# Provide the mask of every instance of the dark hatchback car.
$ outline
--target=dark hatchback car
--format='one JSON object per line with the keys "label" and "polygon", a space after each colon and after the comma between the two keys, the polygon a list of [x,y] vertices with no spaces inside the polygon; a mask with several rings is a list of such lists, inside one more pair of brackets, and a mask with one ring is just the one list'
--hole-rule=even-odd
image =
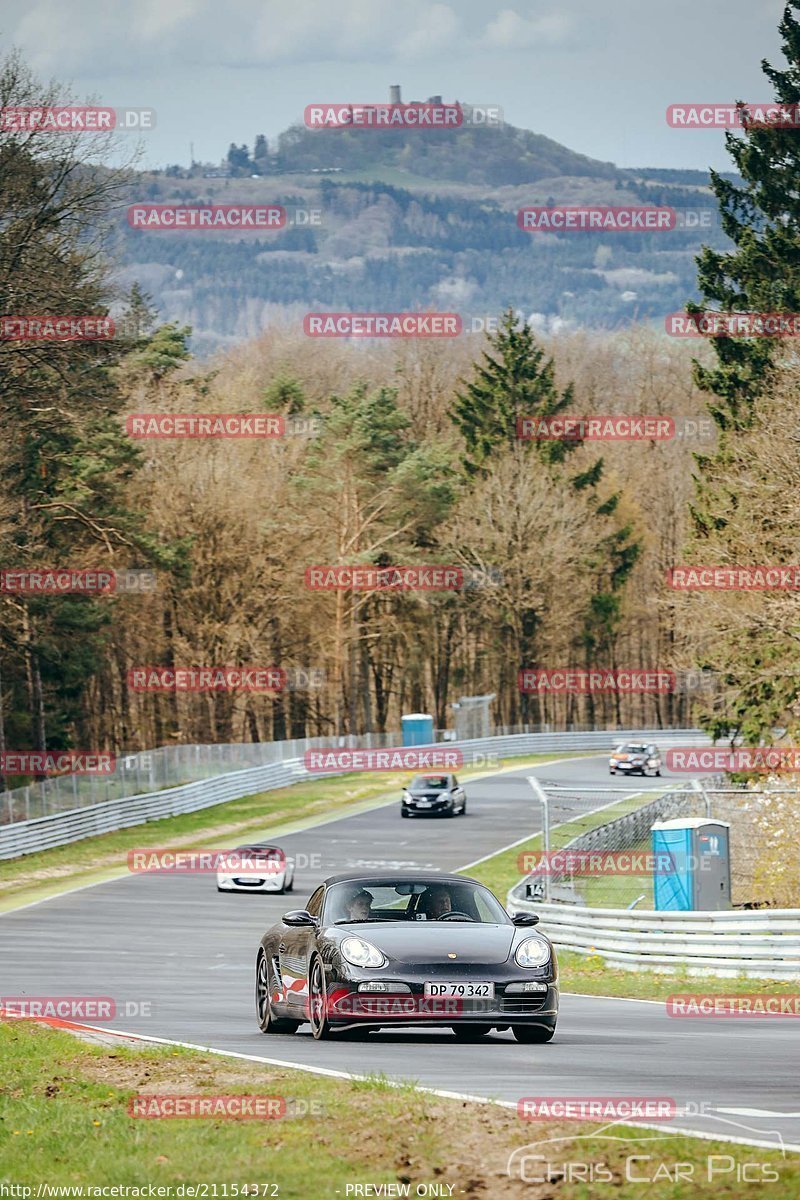
{"label": "dark hatchback car", "polygon": [[256,959],[256,1004],[258,1023],[263,1033],[294,1033],[303,1022],[309,1022],[315,1039],[327,1038],[335,1031],[363,1031],[387,1026],[448,1027],[463,1040],[477,1040],[493,1030],[511,1030],[519,1043],[550,1042],[555,1032],[559,1001],[556,954],[548,938],[533,929],[539,918],[527,912],[512,919],[488,887],[462,876],[434,873],[361,873],[332,875],[310,897],[306,909],[289,912],[263,936]]}
{"label": "dark hatchback car", "polygon": [[408,817],[412,815],[436,815],[453,816],[466,814],[466,794],[453,774],[422,774],[414,777],[408,787],[404,789],[401,804],[401,817]]}

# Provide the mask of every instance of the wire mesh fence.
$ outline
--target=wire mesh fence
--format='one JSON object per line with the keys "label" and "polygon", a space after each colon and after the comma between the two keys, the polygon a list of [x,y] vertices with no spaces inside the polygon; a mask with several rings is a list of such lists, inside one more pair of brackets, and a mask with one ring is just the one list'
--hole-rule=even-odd
{"label": "wire mesh fence", "polygon": [[306,750],[330,747],[380,749],[397,745],[401,736],[390,732],[332,738],[322,737],[259,743],[177,745],[117,756],[113,772],[101,775],[60,775],[0,793],[0,825],[26,820],[115,800],[151,793],[237,771],[302,757]]}
{"label": "wire mesh fence", "polygon": [[[219,776],[228,773],[301,758],[308,749],[387,749],[402,745],[402,734],[398,732],[304,738],[272,742],[190,745],[181,744],[117,756],[113,772],[100,775],[59,775],[0,793],[0,826],[158,791]],[[460,744],[477,746],[484,741],[486,750],[512,754],[563,749],[604,749],[618,737],[615,732],[581,727],[555,732],[545,726],[517,727],[511,734],[506,727],[495,727],[490,738]],[[706,738],[696,730],[662,730],[665,744],[673,738]],[[434,741],[453,743],[454,730],[434,730]],[[531,738],[530,744],[517,748],[508,739]]]}
{"label": "wire mesh fence", "polygon": [[525,878],[515,891],[521,897],[599,908],[652,910],[654,906],[654,872],[659,869],[651,831],[654,823],[677,818],[706,818],[729,826],[729,850],[731,866],[731,900],[733,907],[789,907],[800,904],[800,861],[797,848],[800,835],[800,790],[771,780],[761,786],[724,784],[718,776],[677,786],[644,786],[639,792],[618,788],[567,788],[538,778],[536,787],[543,812],[542,848],[522,857],[519,866]]}

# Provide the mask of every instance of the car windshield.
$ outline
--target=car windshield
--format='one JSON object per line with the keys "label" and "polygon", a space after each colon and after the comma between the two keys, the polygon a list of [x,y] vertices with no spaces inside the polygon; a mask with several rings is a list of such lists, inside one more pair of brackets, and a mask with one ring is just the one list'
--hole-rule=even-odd
{"label": "car windshield", "polygon": [[438,880],[434,877],[428,879],[414,879],[348,881],[331,885],[327,893],[324,915],[324,924],[358,924],[370,922],[425,922],[446,919],[455,923],[460,920],[484,924],[510,924],[510,919],[500,903],[487,888],[469,881]]}
{"label": "car windshield", "polygon": [[617,753],[638,754],[642,754],[646,752],[646,746],[642,744],[623,744],[618,748]]}
{"label": "car windshield", "polygon": [[449,784],[449,777],[438,775],[417,775],[412,781],[410,785],[410,790],[446,790]]}

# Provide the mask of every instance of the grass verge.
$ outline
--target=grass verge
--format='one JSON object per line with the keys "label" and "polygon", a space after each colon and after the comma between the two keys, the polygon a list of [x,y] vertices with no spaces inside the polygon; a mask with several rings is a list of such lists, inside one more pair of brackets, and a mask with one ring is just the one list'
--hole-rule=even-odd
{"label": "grass verge", "polygon": [[[0,1022],[0,1181],[35,1188],[41,1183],[59,1186],[113,1186],[170,1188],[161,1196],[189,1195],[175,1190],[181,1185],[207,1185],[206,1197],[243,1196],[243,1184],[259,1186],[248,1193],[288,1200],[336,1200],[349,1194],[456,1196],[540,1200],[555,1195],[570,1200],[598,1193],[581,1182],[530,1183],[507,1175],[508,1156],[530,1143],[562,1139],[534,1149],[552,1164],[588,1164],[594,1178],[613,1185],[615,1197],[755,1197],[764,1195],[764,1182],[736,1182],[743,1163],[760,1163],[772,1198],[795,1196],[800,1192],[800,1158],[775,1151],[702,1141],[664,1131],[654,1145],[652,1131],[614,1126],[614,1141],[587,1124],[522,1122],[512,1110],[393,1088],[377,1077],[356,1083],[182,1049],[88,1044],[64,1032],[23,1021]],[[276,1119],[138,1119],[127,1115],[134,1096],[177,1095],[285,1097],[289,1115]],[[653,1175],[661,1162],[672,1172],[676,1163],[692,1181],[679,1187],[662,1175],[662,1183],[631,1182],[631,1176]],[[284,1038],[265,1039],[264,1053],[283,1054]],[[357,1184],[373,1186],[371,1191],[352,1191]],[[716,1170],[709,1181],[709,1155]],[[531,1161],[528,1178],[541,1165]],[[630,1155],[652,1155],[631,1163]],[[379,1185],[393,1184],[392,1190],[376,1191]]]}

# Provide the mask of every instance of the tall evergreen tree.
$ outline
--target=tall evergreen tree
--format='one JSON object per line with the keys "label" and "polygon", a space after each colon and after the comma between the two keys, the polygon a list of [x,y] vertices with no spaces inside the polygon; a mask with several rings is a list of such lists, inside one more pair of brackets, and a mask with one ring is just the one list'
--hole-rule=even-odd
{"label": "tall evergreen tree", "polygon": [[[574,397],[571,384],[561,393],[555,385],[553,360],[546,357],[544,349],[539,346],[529,325],[519,322],[511,307],[503,313],[497,332],[489,336],[490,350],[483,352],[483,362],[474,365],[474,377],[458,395],[452,413],[452,419],[463,435],[466,446],[465,466],[469,474],[485,471],[487,462],[495,450],[502,448],[514,449],[520,446],[517,430],[517,420],[526,417],[552,417],[568,409]],[[561,461],[578,442],[542,441],[534,443],[541,457],[552,462]]]}
{"label": "tall evergreen tree", "polygon": [[[711,184],[719,203],[723,230],[734,243],[734,250],[720,252],[705,246],[698,258],[698,283],[705,305],[689,305],[689,312],[710,308],[726,312],[800,312],[800,193],[796,184],[800,173],[800,133],[787,125],[759,126],[740,108],[745,134],[726,133],[726,146],[744,183],[740,185],[711,170]],[[722,432],[743,428],[749,423],[753,399],[764,386],[766,370],[774,355],[776,342],[770,338],[713,338],[716,365],[695,367],[698,384],[713,395],[708,407]],[[800,106],[800,25],[794,13],[800,12],[800,0],[788,0],[779,28],[786,67],[780,71],[763,59],[762,70],[774,88],[776,102],[786,106]]]}
{"label": "tall evergreen tree", "polygon": [[[570,478],[562,467],[569,454],[581,444],[579,440],[523,441],[518,435],[518,419],[551,417],[568,411],[575,397],[571,383],[561,392],[555,385],[554,364],[536,340],[528,324],[519,325],[511,308],[503,314],[497,333],[490,336],[490,347],[474,370],[474,377],[457,397],[451,417],[464,436],[467,452],[465,465],[468,476],[488,475],[493,457],[511,453],[519,460],[520,468],[547,470],[561,487],[583,495],[588,520],[597,531],[594,551],[588,557],[584,568],[592,581],[592,596],[576,641],[576,650],[586,657],[588,666],[598,664],[597,653],[610,652],[621,620],[622,591],[640,553],[632,525],[617,518],[618,493],[602,496],[599,489],[603,476],[603,458],[595,459]],[[533,602],[514,615],[519,630],[514,651],[520,656],[519,667],[534,666],[543,616]],[[538,719],[536,705],[522,696],[523,719]]]}

